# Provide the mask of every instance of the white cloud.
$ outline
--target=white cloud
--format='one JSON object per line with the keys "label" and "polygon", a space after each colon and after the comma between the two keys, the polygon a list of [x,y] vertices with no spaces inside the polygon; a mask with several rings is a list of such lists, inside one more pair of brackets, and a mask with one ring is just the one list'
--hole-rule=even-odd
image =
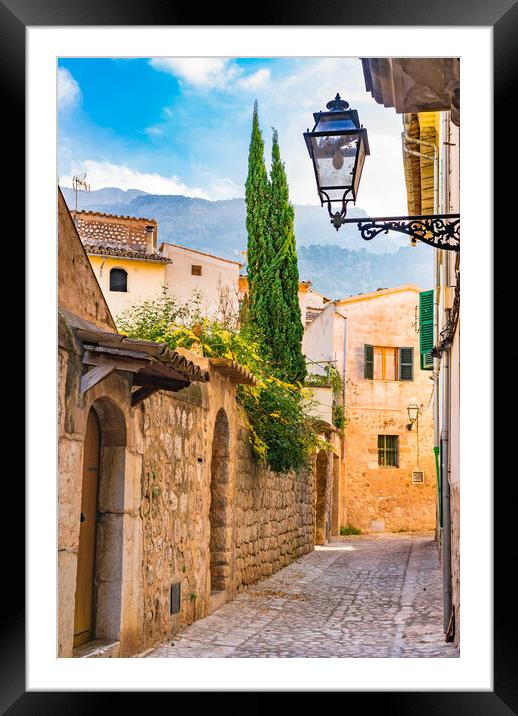
{"label": "white cloud", "polygon": [[58,68],[58,107],[60,111],[62,111],[73,108],[79,104],[81,100],[81,91],[79,85],[67,68]]}
{"label": "white cloud", "polygon": [[223,178],[221,179],[217,179],[210,184],[210,191],[211,199],[215,200],[222,199],[230,199],[244,196],[244,186],[238,186],[235,182],[228,178]]}
{"label": "white cloud", "polygon": [[223,89],[227,84],[233,80],[237,73],[237,67],[225,58],[154,58],[150,60],[150,65],[154,68],[171,74],[179,78],[180,80],[199,88],[216,88]]}
{"label": "white cloud", "polygon": [[209,195],[200,188],[189,187],[176,176],[164,177],[157,173],[147,173],[132,169],[126,166],[114,164],[107,161],[86,160],[75,165],[70,174],[60,177],[60,183],[65,186],[71,186],[73,175],[87,172],[86,180],[90,185],[92,190],[108,187],[117,187],[124,190],[131,189],[138,189],[155,194],[179,194],[187,196],[209,199]]}
{"label": "white cloud", "polygon": [[181,82],[189,84],[199,89],[216,89],[228,91],[236,88],[243,91],[252,91],[265,86],[270,80],[270,69],[262,68],[248,75],[235,61],[228,58],[151,58],[150,65],[155,69],[169,73],[178,78]]}
{"label": "white cloud", "polygon": [[269,82],[271,77],[269,69],[262,68],[250,75],[240,78],[237,83],[242,90],[254,90],[264,86]]}

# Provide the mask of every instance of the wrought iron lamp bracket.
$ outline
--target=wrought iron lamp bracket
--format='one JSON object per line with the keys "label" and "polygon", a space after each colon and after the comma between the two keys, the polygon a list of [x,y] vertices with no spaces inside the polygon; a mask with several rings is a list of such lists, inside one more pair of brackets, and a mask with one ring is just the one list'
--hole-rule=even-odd
{"label": "wrought iron lamp bracket", "polygon": [[345,219],[346,208],[345,204],[341,211],[331,215],[330,206],[328,211],[332,217],[331,221],[337,230],[344,223],[356,223],[363,239],[368,241],[383,233],[394,231],[408,235],[414,239],[439,249],[454,251],[460,251],[460,214],[447,214],[414,216],[380,217],[363,219],[353,218]]}

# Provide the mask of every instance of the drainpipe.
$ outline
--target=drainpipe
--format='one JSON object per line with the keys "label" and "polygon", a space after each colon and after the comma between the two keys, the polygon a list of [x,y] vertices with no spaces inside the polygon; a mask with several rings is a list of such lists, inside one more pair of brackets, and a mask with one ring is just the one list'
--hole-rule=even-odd
{"label": "drainpipe", "polygon": [[[342,405],[345,418],[346,400],[346,366],[347,344],[347,318],[337,311],[335,313],[345,320],[343,324],[344,328],[343,356],[342,383]],[[341,444],[341,459],[344,460],[345,456],[345,441],[346,440],[342,439]]]}
{"label": "drainpipe", "polygon": [[[441,437],[441,467],[443,500],[442,504],[443,508],[443,614],[444,629],[445,633],[449,632],[450,622],[452,614],[452,581],[451,558],[451,518],[450,485],[449,474],[450,470],[449,439],[451,412],[451,402],[450,352],[448,347],[444,352],[442,358],[443,384],[443,395]],[[444,210],[448,209],[449,154],[447,147],[444,151],[443,174],[443,195],[442,199]],[[450,280],[449,262],[446,256],[443,262],[443,286],[449,286]],[[443,124],[445,141],[449,141],[449,132],[448,115],[443,113]],[[450,318],[450,310],[445,308],[445,322]]]}
{"label": "drainpipe", "polygon": [[[439,180],[439,151],[436,144],[411,137],[404,131],[402,135],[402,147],[404,152],[411,155],[434,163],[434,214],[442,213],[440,209]],[[434,420],[434,451],[436,466],[436,475],[438,492],[437,497],[439,509],[439,527],[442,528],[443,524],[442,494],[441,475],[438,458],[440,450],[440,437],[439,433],[440,417],[439,413],[440,407],[439,395],[440,385],[440,359],[435,358],[433,371],[434,389],[434,402],[433,406]],[[439,339],[440,271],[443,251],[438,248],[435,252],[434,301],[434,345],[438,345]],[[433,157],[411,149],[404,142],[430,147],[433,151]],[[445,186],[444,176],[442,184]]]}
{"label": "drainpipe", "polygon": [[449,459],[449,430],[450,408],[449,351],[445,350],[442,358],[443,384],[443,420],[441,428],[441,458],[442,492],[443,532],[442,538],[443,546],[443,617],[444,633],[448,631],[452,609],[451,564],[451,525],[450,502]]}

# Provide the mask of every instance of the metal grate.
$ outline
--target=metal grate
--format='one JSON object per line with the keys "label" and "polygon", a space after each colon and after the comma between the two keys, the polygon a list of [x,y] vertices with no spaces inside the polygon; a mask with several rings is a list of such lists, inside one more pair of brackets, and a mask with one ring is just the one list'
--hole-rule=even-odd
{"label": "metal grate", "polygon": [[170,614],[176,614],[180,612],[180,589],[181,585],[180,581],[175,583],[171,584],[170,597]]}
{"label": "metal grate", "polygon": [[413,470],[412,473],[412,483],[424,483],[424,472],[421,470]]}

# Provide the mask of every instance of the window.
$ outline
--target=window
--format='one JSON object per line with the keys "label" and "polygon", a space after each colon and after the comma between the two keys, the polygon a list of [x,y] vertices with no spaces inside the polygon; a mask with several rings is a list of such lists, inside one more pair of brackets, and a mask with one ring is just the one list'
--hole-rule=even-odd
{"label": "window", "polygon": [[431,353],[434,343],[434,290],[420,292],[419,308],[420,350],[420,366],[422,370],[433,370],[433,360]]}
{"label": "window", "polygon": [[364,344],[364,378],[374,380],[387,380],[394,381],[413,380],[413,347],[393,347],[375,346]]}
{"label": "window", "polygon": [[398,436],[388,435],[378,435],[378,465],[385,467],[399,467],[398,452]]}
{"label": "window", "polygon": [[191,265],[191,275],[200,276],[202,275],[202,266],[200,265]]}
{"label": "window", "polygon": [[110,291],[127,292],[127,272],[124,270],[115,268],[110,270]]}

